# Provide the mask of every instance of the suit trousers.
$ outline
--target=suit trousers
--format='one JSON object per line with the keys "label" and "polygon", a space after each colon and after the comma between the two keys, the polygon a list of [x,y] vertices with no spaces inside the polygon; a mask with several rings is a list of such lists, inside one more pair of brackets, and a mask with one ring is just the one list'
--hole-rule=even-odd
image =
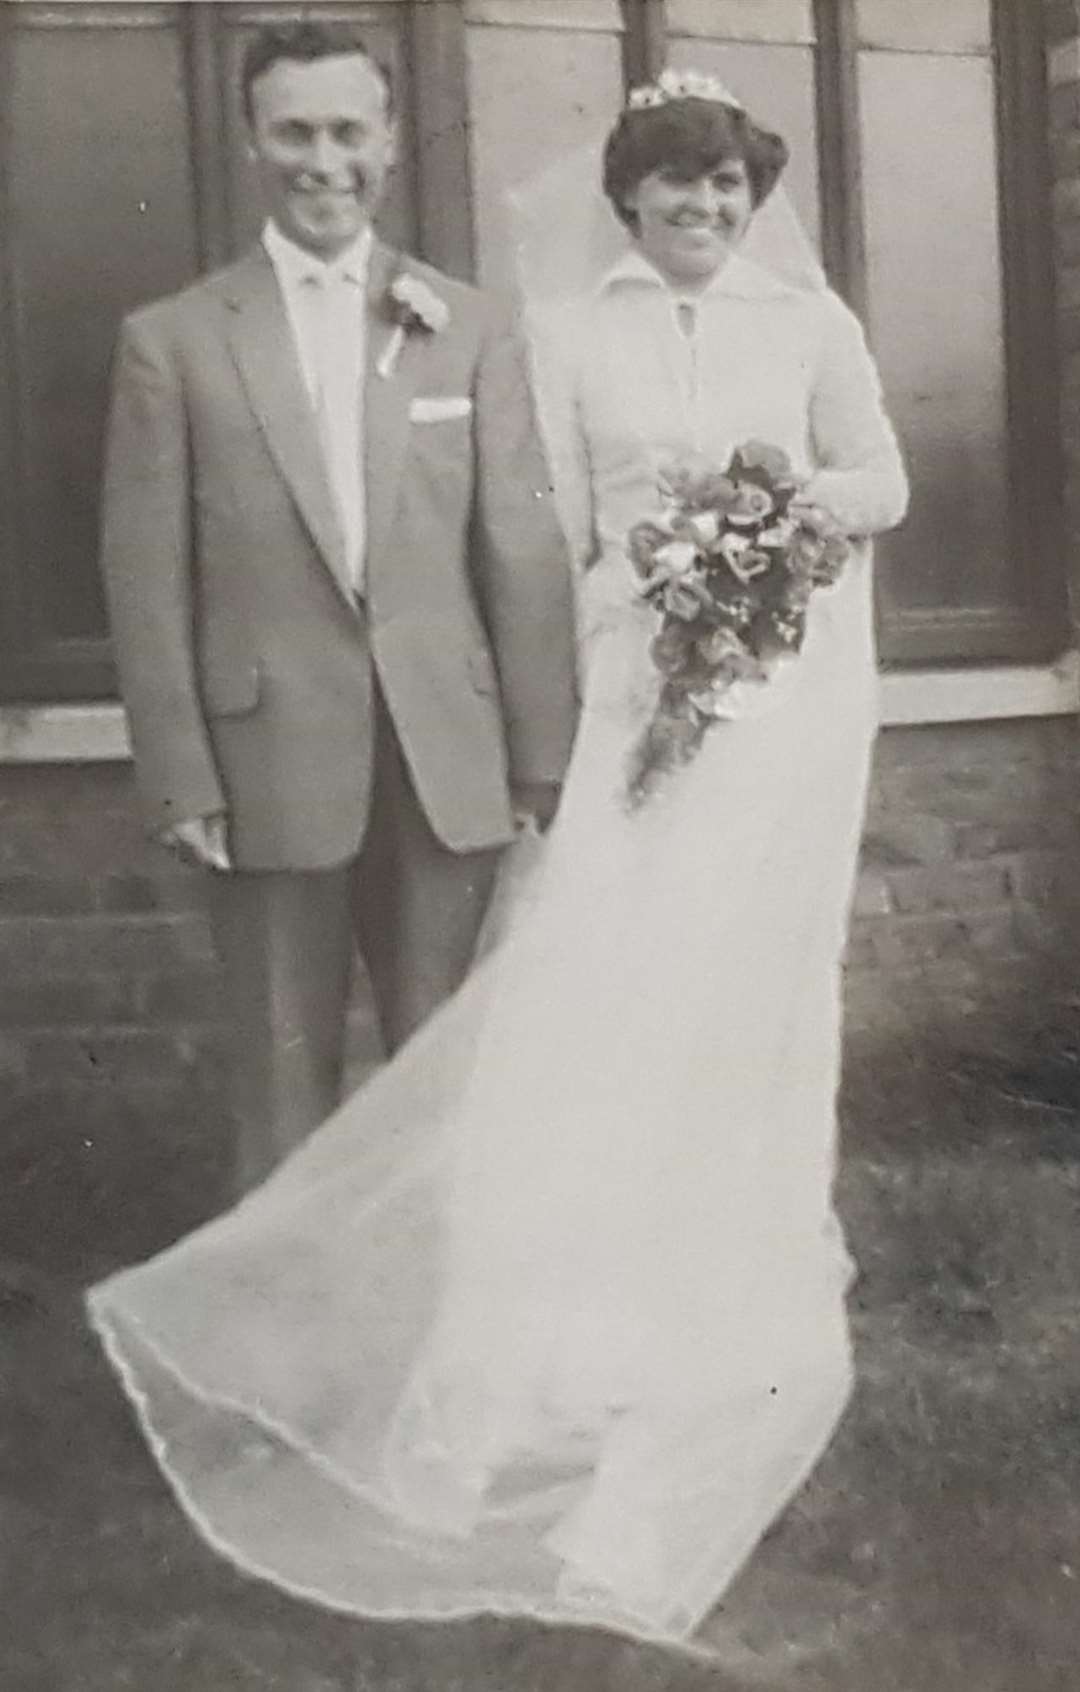
{"label": "suit trousers", "polygon": [[388,712],[376,688],[375,758],[369,820],[357,858],[338,867],[316,871],[238,871],[214,877],[213,913],[216,943],[223,964],[231,1030],[231,1094],[236,1133],[235,1186],[241,1195],[257,1183],[339,1105],[344,1072],[346,1021],[357,946],[365,965],[384,1051],[389,1056],[455,990],[468,970],[492,886],[499,849],[455,854],[436,837],[424,812]]}

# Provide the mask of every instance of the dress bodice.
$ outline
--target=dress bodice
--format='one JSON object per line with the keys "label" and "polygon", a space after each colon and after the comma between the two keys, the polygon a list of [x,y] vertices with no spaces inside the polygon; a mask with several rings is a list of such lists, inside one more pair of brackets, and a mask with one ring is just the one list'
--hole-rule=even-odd
{"label": "dress bodice", "polygon": [[867,535],[894,524],[903,513],[907,489],[896,441],[883,410],[877,376],[857,321],[834,293],[793,288],[735,255],[693,305],[690,323],[660,276],[634,251],[617,264],[594,294],[550,328],[550,353],[559,373],[546,383],[549,432],[556,436],[556,467],[582,561],[620,556],[630,527],[658,507],[658,473],[667,466],[692,463],[720,469],[738,444],[754,438],[782,448],[809,481],[806,495],[827,506],[851,534]]}
{"label": "dress bodice", "polygon": [[678,302],[666,288],[627,282],[600,295],[588,315],[589,334],[581,352],[576,383],[578,414],[591,465],[594,532],[599,552],[620,551],[629,528],[658,504],[658,477],[665,467],[700,462],[719,469],[742,440],[756,438],[783,447],[803,474],[813,468],[812,444],[808,436],[810,384],[819,356],[821,315],[812,296],[776,290],[758,297],[712,291],[689,308],[689,332],[680,324]]}

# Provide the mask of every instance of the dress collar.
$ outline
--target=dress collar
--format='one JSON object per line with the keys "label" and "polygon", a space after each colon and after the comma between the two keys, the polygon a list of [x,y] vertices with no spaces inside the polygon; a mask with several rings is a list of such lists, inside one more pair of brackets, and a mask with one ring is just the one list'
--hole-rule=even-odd
{"label": "dress collar", "polygon": [[748,299],[766,299],[793,295],[798,291],[774,275],[738,254],[732,254],[701,294],[681,296],[676,293],[637,246],[628,246],[604,274],[597,286],[596,294],[604,294],[623,285],[645,285],[667,292],[674,298],[694,303],[718,296]]}
{"label": "dress collar", "polygon": [[367,225],[347,249],[331,261],[327,262],[306,251],[286,236],[272,220],[267,220],[262,232],[262,242],[281,280],[296,286],[339,279],[350,281],[362,289],[366,288],[373,242],[372,229]]}

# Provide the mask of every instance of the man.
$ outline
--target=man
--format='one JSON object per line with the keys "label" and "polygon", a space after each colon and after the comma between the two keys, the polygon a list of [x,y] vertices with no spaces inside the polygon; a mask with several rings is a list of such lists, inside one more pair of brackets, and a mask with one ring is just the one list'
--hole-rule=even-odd
{"label": "man", "polygon": [[523,814],[548,819],[569,754],[574,718],[570,580],[516,339],[496,332],[476,292],[384,247],[370,229],[395,154],[390,80],[348,24],[308,22],[261,30],[244,57],[243,88],[251,152],[269,214],[260,244],[237,263],[126,321],[117,352],[104,501],[103,564],[140,785],[151,828],[190,858],[216,871],[215,923],[234,1020],[240,1186],[249,1187],[338,1103],[354,934],[368,966],[387,1049],[397,1047],[467,970],[497,857]]}

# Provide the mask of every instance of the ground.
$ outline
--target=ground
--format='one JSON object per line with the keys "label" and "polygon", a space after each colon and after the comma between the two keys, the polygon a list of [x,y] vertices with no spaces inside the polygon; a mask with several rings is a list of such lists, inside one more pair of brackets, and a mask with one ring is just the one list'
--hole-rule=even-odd
{"label": "ground", "polygon": [[449,1626],[366,1624],[319,1612],[232,1573],[197,1542],[160,1481],[81,1319],[80,1288],[108,1268],[152,1250],[214,1208],[221,1190],[220,1124],[198,1092],[164,1119],[153,1095],[44,1092],[0,1105],[0,1564],[5,1617],[0,1662],[2,1692],[610,1692],[1064,1692],[1080,1679],[1080,1035],[1069,968],[1056,965],[989,997],[928,990],[920,1012],[881,1018],[848,1037],[839,1202],[862,1273],[851,1296],[861,1381],[850,1414],[818,1473],[766,1540],[705,1631],[720,1653],[711,1663],[597,1634],[483,1620]]}

